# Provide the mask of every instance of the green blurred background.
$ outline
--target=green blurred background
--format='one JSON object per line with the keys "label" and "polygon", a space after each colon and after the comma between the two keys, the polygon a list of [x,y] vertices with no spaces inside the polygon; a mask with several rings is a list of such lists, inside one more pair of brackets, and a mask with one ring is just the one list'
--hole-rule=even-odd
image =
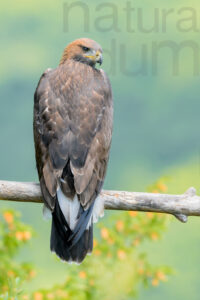
{"label": "green blurred background", "polygon": [[[22,181],[37,181],[37,174],[35,166],[32,128],[33,94],[42,72],[49,67],[53,68],[57,66],[64,47],[71,41],[80,37],[89,37],[101,43],[105,53],[103,67],[109,74],[113,90],[115,111],[113,139],[110,162],[104,188],[110,189],[144,191],[148,185],[161,176],[168,176],[169,193],[183,193],[188,187],[193,186],[199,189],[200,177],[200,103],[199,99],[200,89],[198,69],[199,60],[200,5],[199,1],[191,0],[188,7],[188,1],[170,0],[166,2],[155,0],[149,1],[113,1],[107,2],[97,1],[59,1],[19,0],[13,1],[9,0],[0,2],[0,72],[1,76],[0,91],[0,144],[1,148],[0,163],[0,179]],[[176,268],[176,274],[168,282],[154,289],[140,290],[139,299],[161,299],[199,300],[200,286],[200,262],[199,258],[200,242],[200,223],[198,218],[190,218],[188,224],[184,225],[174,221],[161,242],[150,245],[146,242],[146,249],[152,261],[158,264],[167,264]],[[43,221],[40,205],[6,203],[2,201],[1,206],[11,206],[20,210],[23,216],[23,220],[33,226],[37,233],[31,245],[21,252],[17,260],[27,259],[34,262],[40,273],[27,288],[33,289],[42,287],[47,288],[56,283],[64,281],[66,265],[57,262],[49,250],[49,239],[50,223]],[[189,40],[189,46],[180,51],[180,68],[178,74],[174,74],[172,55],[175,45]],[[156,51],[151,46],[165,41],[172,49],[165,47],[159,50],[156,74],[154,62]],[[172,9],[165,22],[163,12]],[[123,9],[131,4],[135,11]],[[144,32],[145,27],[151,32]],[[75,3],[75,7],[69,7]]]}

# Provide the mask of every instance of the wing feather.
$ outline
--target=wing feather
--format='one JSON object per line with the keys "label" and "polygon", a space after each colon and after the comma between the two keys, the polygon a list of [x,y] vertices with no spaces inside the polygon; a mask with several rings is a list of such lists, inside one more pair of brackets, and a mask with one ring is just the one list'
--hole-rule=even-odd
{"label": "wing feather", "polygon": [[[71,190],[71,194],[77,193],[81,204],[86,208],[95,198],[101,189],[105,174],[108,159],[112,130],[112,97],[110,84],[108,79],[103,71],[99,71],[78,62],[69,62],[53,70],[44,73],[41,78],[35,93],[34,112],[34,130],[37,166],[40,179],[44,187],[44,193],[47,192],[54,197],[59,184],[62,186],[63,192],[69,195],[69,190]],[[55,203],[47,201],[48,206],[54,210]]]}

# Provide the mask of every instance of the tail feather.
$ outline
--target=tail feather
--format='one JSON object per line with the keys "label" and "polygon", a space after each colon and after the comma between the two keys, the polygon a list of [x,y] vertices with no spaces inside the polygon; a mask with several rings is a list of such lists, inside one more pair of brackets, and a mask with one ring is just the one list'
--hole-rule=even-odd
{"label": "tail feather", "polygon": [[72,261],[74,261],[78,263],[81,263],[85,257],[86,255],[91,253],[93,248],[93,226],[92,226],[87,230],[85,230],[78,242],[76,245],[69,249],[71,250],[69,250],[71,253]]}
{"label": "tail feather", "polygon": [[56,253],[59,257],[62,260],[70,262],[71,260],[71,255],[67,247],[66,246],[66,238],[64,237],[63,236],[59,227],[60,227],[59,223],[57,223],[57,220],[54,216],[52,219],[51,236],[50,247],[51,251]]}
{"label": "tail feather", "polygon": [[71,247],[72,247],[77,243],[87,227],[88,224],[90,220],[93,209],[94,203],[94,201],[91,206],[86,210],[84,210],[80,205],[80,210],[79,214],[80,216],[76,225],[69,239],[72,243]]}
{"label": "tail feather", "polygon": [[79,202],[77,208],[77,203],[76,199],[72,200],[67,198],[63,193],[59,191],[57,195],[56,203],[54,211],[52,215],[51,243],[50,244],[51,251],[55,252],[62,260],[69,262],[74,262],[81,263],[87,254],[92,252],[93,244],[93,222],[91,222],[93,208],[93,204],[86,210],[83,209]]}

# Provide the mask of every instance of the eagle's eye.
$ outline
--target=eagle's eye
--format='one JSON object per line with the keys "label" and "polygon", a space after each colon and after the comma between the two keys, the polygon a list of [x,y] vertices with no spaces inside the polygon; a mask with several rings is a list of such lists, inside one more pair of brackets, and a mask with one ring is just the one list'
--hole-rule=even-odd
{"label": "eagle's eye", "polygon": [[82,49],[86,52],[90,50],[88,47],[82,46]]}

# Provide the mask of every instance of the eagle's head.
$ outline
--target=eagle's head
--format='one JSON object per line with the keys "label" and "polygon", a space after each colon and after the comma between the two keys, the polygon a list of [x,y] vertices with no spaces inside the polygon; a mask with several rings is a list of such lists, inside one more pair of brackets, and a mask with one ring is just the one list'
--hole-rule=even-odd
{"label": "eagle's head", "polygon": [[86,38],[83,38],[76,40],[69,44],[65,49],[61,59],[60,64],[64,64],[66,61],[70,59],[84,63],[89,65],[95,67],[96,63],[102,64],[103,59],[102,54],[102,49],[100,45],[93,40]]}

